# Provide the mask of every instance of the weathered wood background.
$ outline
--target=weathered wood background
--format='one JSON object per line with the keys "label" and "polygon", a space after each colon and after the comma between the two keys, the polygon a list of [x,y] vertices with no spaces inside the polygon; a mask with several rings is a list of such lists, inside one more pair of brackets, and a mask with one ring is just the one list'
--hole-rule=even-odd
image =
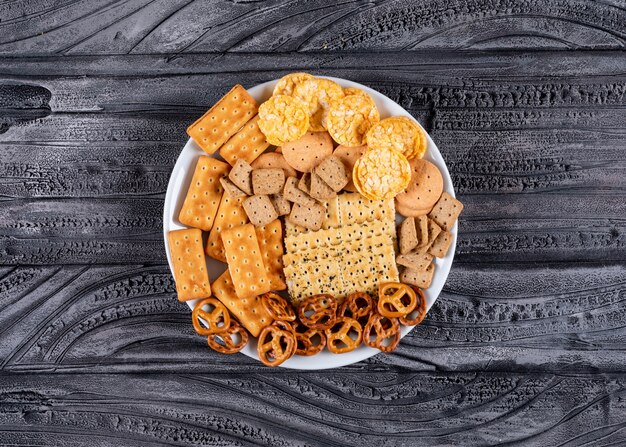
{"label": "weathered wood background", "polygon": [[[626,444],[626,56],[626,3],[622,0],[227,1],[159,0],[0,0],[0,445],[301,445],[338,446],[427,445],[614,446]],[[191,330],[188,307],[177,302],[162,243],[162,205],[169,174],[186,139],[184,128],[236,82],[250,86],[296,70],[346,77],[375,88],[403,105],[427,127],[446,159],[459,195],[465,204],[455,262],[446,287],[424,323],[405,338],[397,352],[338,370],[306,372],[267,369],[244,356],[215,356]]]}

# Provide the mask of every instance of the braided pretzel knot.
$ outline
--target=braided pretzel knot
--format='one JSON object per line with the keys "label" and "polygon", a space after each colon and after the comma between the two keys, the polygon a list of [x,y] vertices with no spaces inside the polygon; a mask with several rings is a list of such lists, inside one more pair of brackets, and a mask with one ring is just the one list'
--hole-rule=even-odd
{"label": "braided pretzel knot", "polygon": [[[207,298],[197,303],[192,312],[192,321],[195,331],[200,335],[207,336],[213,334],[225,332],[229,328],[231,321],[229,312],[223,304],[218,300],[214,298]],[[203,310],[204,305],[209,305],[209,310]],[[200,318],[205,321],[207,326],[205,326],[200,322]]]}
{"label": "braided pretzel knot", "polygon": [[294,333],[280,328],[277,326],[271,325],[264,328],[259,335],[257,346],[257,352],[260,360],[267,366],[278,366],[292,356],[295,351],[295,347],[296,341]]}
{"label": "braided pretzel knot", "polygon": [[404,316],[399,318],[399,322],[403,325],[410,326],[418,325],[422,322],[426,315],[426,298],[424,294],[423,290],[416,286],[411,286],[413,290],[416,294],[417,300],[417,304],[414,309]]}
{"label": "braided pretzel knot", "polygon": [[326,338],[324,331],[310,328],[302,324],[298,324],[295,329],[296,343],[296,355],[305,356],[311,356],[320,353],[326,345]]}
{"label": "braided pretzel knot", "polygon": [[379,314],[372,314],[368,322],[365,327],[363,334],[363,342],[368,346],[378,349],[383,352],[391,352],[396,348],[400,340],[400,327],[396,318],[389,318]]}
{"label": "braided pretzel knot", "polygon": [[332,295],[324,294],[318,295],[314,295],[302,301],[298,309],[298,315],[302,323],[309,328],[321,330],[325,330],[331,327],[335,322],[338,303]]}
{"label": "braided pretzel knot", "polygon": [[417,303],[417,298],[415,292],[409,285],[400,283],[391,282],[383,284],[379,287],[378,313],[389,318],[396,318],[404,316],[413,310]]}
{"label": "braided pretzel knot", "polygon": [[338,317],[333,326],[325,331],[329,351],[337,354],[349,352],[357,348],[360,344],[362,340],[362,328],[358,321],[352,318],[346,317]]}
{"label": "braided pretzel knot", "polygon": [[246,345],[249,339],[248,333],[236,320],[231,320],[231,324],[226,331],[222,333],[209,335],[207,340],[209,347],[218,352],[225,354],[233,354],[242,350]]}
{"label": "braided pretzel knot", "polygon": [[338,316],[350,317],[358,321],[363,326],[366,324],[373,310],[373,301],[370,295],[364,292],[355,292],[346,297],[339,308]]}
{"label": "braided pretzel knot", "polygon": [[292,306],[284,299],[284,298],[277,294],[269,291],[261,296],[261,301],[265,309],[274,320],[287,321],[293,321],[297,318]]}

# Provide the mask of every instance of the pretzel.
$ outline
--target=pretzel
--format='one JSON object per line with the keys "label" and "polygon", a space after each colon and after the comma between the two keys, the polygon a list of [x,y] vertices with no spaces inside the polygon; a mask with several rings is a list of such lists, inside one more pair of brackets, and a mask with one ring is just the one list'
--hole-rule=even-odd
{"label": "pretzel", "polygon": [[296,345],[296,355],[305,356],[311,356],[320,353],[326,345],[326,338],[324,331],[310,328],[300,323],[295,327]]}
{"label": "pretzel", "polygon": [[396,348],[400,340],[400,329],[398,321],[396,318],[388,318],[375,312],[370,318],[363,332],[363,342],[370,347],[376,348],[383,352],[391,352]]}
{"label": "pretzel", "polygon": [[280,328],[274,325],[271,325],[264,328],[261,332],[258,339],[257,350],[258,355],[261,362],[270,367],[278,366],[292,356],[295,351],[296,338],[294,333]]}
{"label": "pretzel", "polygon": [[299,306],[298,313],[300,320],[304,325],[312,329],[325,330],[334,325],[338,303],[332,295],[323,294],[314,295],[302,301]]}
{"label": "pretzel", "polygon": [[269,292],[262,295],[261,299],[263,306],[273,319],[279,321],[293,321],[296,319],[296,315],[291,305],[281,296],[273,292]]}
{"label": "pretzel", "polygon": [[[399,318],[400,324],[408,326],[412,326],[420,324],[426,316],[426,298],[424,294],[423,290],[416,286],[411,286],[416,294],[417,298],[417,304],[413,310],[406,315]],[[415,315],[412,318],[411,315]]]}
{"label": "pretzel", "polygon": [[[275,320],[272,325],[277,327],[282,330],[292,333],[295,338],[296,336],[296,342],[297,340],[295,327],[290,323],[286,321],[279,320]],[[296,349],[298,344],[294,342],[292,352],[289,353],[289,358],[295,355]]]}
{"label": "pretzel", "polygon": [[379,314],[389,318],[398,318],[406,315],[416,307],[417,303],[417,298],[415,292],[409,285],[395,282],[391,282],[379,285],[379,299],[377,309]]}
{"label": "pretzel", "polygon": [[248,333],[238,322],[233,319],[230,325],[226,331],[222,333],[209,335],[207,340],[209,347],[218,352],[225,354],[233,354],[242,350],[246,345],[249,339]]}
{"label": "pretzel", "polygon": [[[223,304],[218,300],[214,298],[206,298],[206,299],[199,301],[195,306],[192,312],[192,321],[195,331],[200,335],[207,336],[213,334],[225,332],[229,328],[231,321],[229,312]],[[208,304],[210,310],[204,310],[203,307]],[[200,317],[206,324],[206,326],[199,321]]]}
{"label": "pretzel", "polygon": [[362,340],[362,327],[357,320],[347,317],[338,317],[335,322],[334,325],[325,331],[329,351],[336,354],[346,353],[352,351],[358,347]]}
{"label": "pretzel", "polygon": [[358,321],[362,327],[366,324],[374,308],[373,300],[369,294],[364,292],[356,292],[347,296],[342,303],[339,309],[338,314],[339,317],[349,317]]}

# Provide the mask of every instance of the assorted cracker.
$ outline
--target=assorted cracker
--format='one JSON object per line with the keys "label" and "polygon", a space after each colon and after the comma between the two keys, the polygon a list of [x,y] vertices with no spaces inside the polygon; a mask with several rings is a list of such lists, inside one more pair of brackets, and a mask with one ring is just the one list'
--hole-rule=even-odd
{"label": "assorted cracker", "polygon": [[290,177],[286,180],[283,192],[283,197],[289,201],[306,207],[312,207],[317,202],[306,193],[298,188],[298,179],[294,177]]}
{"label": "assorted cracker", "polygon": [[248,223],[248,218],[243,207],[243,198],[232,198],[224,193],[217,212],[212,230],[209,234],[205,251],[207,255],[223,262],[226,262],[223,245],[221,237],[222,232],[233,227],[242,225]]}
{"label": "assorted cracker", "polygon": [[323,206],[317,203],[314,203],[308,206],[302,205],[296,202],[292,207],[291,211],[287,218],[293,224],[315,231],[321,229],[325,211]]}
{"label": "assorted cracker", "polygon": [[287,288],[283,271],[283,256],[284,252],[283,241],[282,226],[280,220],[275,220],[267,225],[255,228],[258,242],[266,273],[270,283],[271,290],[279,291]]}
{"label": "assorted cracker", "polygon": [[314,198],[320,200],[324,200],[331,199],[337,195],[336,191],[327,184],[317,173],[313,172],[310,176],[310,187],[309,194]]}
{"label": "assorted cracker", "polygon": [[449,231],[456,221],[464,206],[461,202],[454,198],[448,192],[443,192],[439,200],[435,205],[429,215],[429,217],[437,223],[442,229]]}
{"label": "assorted cracker", "polygon": [[252,184],[252,168],[249,163],[242,159],[239,159],[231,170],[228,177],[230,181],[247,195],[253,195]]}
{"label": "assorted cracker", "polygon": [[249,121],[220,148],[219,154],[233,167],[240,158],[248,163],[251,163],[265,151],[269,147],[269,143],[259,128],[258,123],[259,118],[258,115]]}
{"label": "assorted cracker", "polygon": [[399,243],[399,250],[402,255],[408,253],[417,247],[419,242],[416,229],[415,220],[412,218],[407,218],[400,224],[398,233]]}
{"label": "assorted cracker", "polygon": [[333,152],[333,146],[332,139],[327,132],[308,132],[297,140],[286,144],[282,145],[282,154],[287,163],[294,169],[300,172],[309,172],[314,168]]}
{"label": "assorted cracker", "polygon": [[295,169],[290,166],[286,161],[283,155],[279,153],[277,148],[277,151],[275,152],[264,153],[251,163],[252,169],[275,168],[281,168],[285,173],[285,177],[297,177],[297,173]]}
{"label": "assorted cracker", "polygon": [[168,234],[168,240],[173,270],[176,284],[177,294],[179,301],[186,301],[196,299],[209,297],[211,294],[211,289],[208,277],[202,243],[202,232],[198,229],[185,229],[183,230],[170,231]]}
{"label": "assorted cracker", "polygon": [[266,225],[278,218],[278,214],[268,195],[253,195],[243,200],[243,207],[251,223],[255,226],[261,226]]}
{"label": "assorted cracker", "polygon": [[220,178],[220,182],[224,190],[225,194],[233,198],[245,197],[247,194],[236,186],[231,180],[226,177],[222,177],[224,178]]}
{"label": "assorted cracker", "polygon": [[281,194],[270,195],[270,199],[276,211],[279,216],[284,216],[289,214],[291,210],[291,205],[289,201]]}
{"label": "assorted cracker", "polygon": [[313,172],[331,188],[335,192],[341,191],[347,184],[350,181],[343,162],[337,157],[331,155],[323,160],[319,165],[315,167]]}
{"label": "assorted cracker", "polygon": [[284,171],[279,168],[267,168],[263,169],[254,169],[252,172],[252,188],[255,195],[262,194],[268,195],[271,194],[277,194],[281,193],[284,187],[285,179]]}

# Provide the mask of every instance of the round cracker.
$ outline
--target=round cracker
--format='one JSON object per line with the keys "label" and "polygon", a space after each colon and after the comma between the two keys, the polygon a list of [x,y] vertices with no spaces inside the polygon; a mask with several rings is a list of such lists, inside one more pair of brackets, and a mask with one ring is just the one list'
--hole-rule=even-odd
{"label": "round cracker", "polygon": [[343,89],[344,95],[347,96],[353,95],[365,97],[371,99],[372,99],[370,95],[361,89],[350,87]]}
{"label": "round cracker", "polygon": [[353,182],[352,177],[352,173],[354,166],[356,162],[367,150],[367,146],[363,146],[349,147],[341,145],[334,150],[333,155],[337,156],[341,160],[345,166],[350,178],[349,183],[343,189],[352,192],[358,192]]}
{"label": "round cracker", "polygon": [[282,154],[274,152],[270,152],[262,154],[250,164],[253,169],[280,168],[285,172],[285,176],[288,177],[293,176],[293,177],[297,176],[296,170],[291,167],[287,162]]}
{"label": "round cracker", "polygon": [[393,149],[405,155],[407,159],[422,158],[427,149],[427,140],[424,132],[420,126],[410,118],[403,116],[396,116],[381,120],[370,128],[366,135],[365,140],[368,146],[372,149]]}
{"label": "round cracker", "polygon": [[294,141],[300,138],[306,131],[309,125],[309,119],[306,106],[302,102],[291,96],[283,95],[277,95],[271,97],[259,106],[258,113],[259,118],[258,123],[259,128],[266,137],[267,141],[273,145],[279,146],[287,142]]}
{"label": "round cracker", "polygon": [[350,95],[334,101],[329,110],[326,121],[327,129],[335,141],[346,146],[360,146],[364,144],[364,139],[365,135],[372,126],[380,121],[380,116],[375,104],[368,96]]}
{"label": "round cracker", "polygon": [[302,172],[309,172],[326,158],[333,153],[333,144],[330,135],[326,132],[313,132],[309,131],[301,138],[293,142],[287,143],[282,146],[282,154],[289,165],[296,170]]}
{"label": "round cracker", "polygon": [[296,85],[306,81],[314,77],[308,73],[302,72],[288,74],[280,79],[277,83],[273,91],[273,95],[292,95]]}
{"label": "round cracker", "polygon": [[397,202],[396,199],[395,206],[396,212],[405,217],[416,217],[429,214],[432,208],[416,209],[411,208],[403,205]]}
{"label": "round cracker", "polygon": [[439,169],[432,163],[423,159],[410,159],[409,163],[411,167],[411,180],[407,189],[396,196],[397,203],[405,207],[416,210],[429,209],[433,207],[440,197],[443,191],[443,178]]}
{"label": "round cracker", "polygon": [[295,85],[293,92],[293,96],[300,99],[303,103],[307,104],[309,112],[309,130],[320,132],[326,130],[326,120],[329,109],[333,102],[344,96],[343,89],[335,82],[327,79],[319,78],[311,78]]}
{"label": "round cracker", "polygon": [[367,198],[379,200],[384,200],[394,197],[399,193],[406,189],[411,179],[411,168],[409,162],[403,154],[394,150],[386,149],[370,149],[361,157],[356,161],[353,171],[353,181],[358,191]]}

